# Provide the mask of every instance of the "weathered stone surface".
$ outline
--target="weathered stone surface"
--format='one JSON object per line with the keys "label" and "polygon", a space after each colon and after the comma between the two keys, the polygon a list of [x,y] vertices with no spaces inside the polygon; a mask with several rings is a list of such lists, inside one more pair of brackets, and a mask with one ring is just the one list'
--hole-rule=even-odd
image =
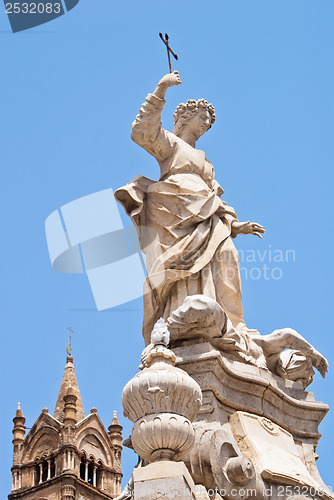
{"label": "weathered stone surface", "polygon": [[63,377],[60,388],[56,404],[54,414],[53,413],[54,418],[62,422],[64,417],[64,408],[63,399],[70,384],[72,389],[77,397],[77,403],[76,401],[77,411],[77,421],[82,420],[85,416],[84,412],[80,393],[75,373],[73,361],[73,357],[68,355]]}
{"label": "weathered stone surface", "polygon": [[195,500],[195,484],[192,479],[187,468],[183,462],[178,462],[162,461],[140,468],[136,468],[133,473],[134,489],[134,500],[157,500],[161,498],[171,500],[183,498],[191,500]]}
{"label": "weathered stone surface", "polygon": [[238,411],[232,414],[230,421],[231,429],[240,450],[254,462],[262,475],[263,479],[282,484],[293,485],[307,486],[315,488],[319,488],[319,484],[310,474],[298,453],[296,445],[291,434],[265,417],[261,417],[247,413]]}
{"label": "weathered stone surface", "polygon": [[315,449],[320,438],[318,427],[328,410],[328,406],[315,401],[313,394],[305,391],[301,383],[284,380],[266,370],[236,361],[230,355],[223,355],[208,343],[200,343],[174,349],[177,366],[187,371],[201,386],[203,397],[202,407],[194,422],[195,432],[195,444],[189,455],[183,458],[190,471],[195,482],[202,484],[208,489],[216,486],[221,490],[225,490],[225,498],[233,497],[229,484],[235,484],[236,480],[229,476],[228,463],[232,464],[231,459],[249,457],[256,470],[256,479],[245,480],[248,489],[254,487],[257,491],[257,499],[261,497],[266,488],[272,487],[274,492],[272,498],[288,498],[289,488],[280,495],[277,490],[279,483],[282,487],[294,486],[310,488],[322,494],[322,498],[334,498],[333,494],[326,488],[317,470]]}

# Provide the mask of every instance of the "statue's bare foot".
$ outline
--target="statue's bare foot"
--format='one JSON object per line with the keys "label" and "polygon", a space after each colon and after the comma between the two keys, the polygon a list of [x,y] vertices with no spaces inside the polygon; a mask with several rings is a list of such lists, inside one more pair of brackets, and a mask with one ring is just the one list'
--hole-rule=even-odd
{"label": "statue's bare foot", "polygon": [[312,363],[315,368],[319,371],[323,378],[325,378],[326,374],[328,371],[328,366],[329,368],[328,362],[324,356],[323,357],[321,353],[314,349],[314,351],[311,356]]}

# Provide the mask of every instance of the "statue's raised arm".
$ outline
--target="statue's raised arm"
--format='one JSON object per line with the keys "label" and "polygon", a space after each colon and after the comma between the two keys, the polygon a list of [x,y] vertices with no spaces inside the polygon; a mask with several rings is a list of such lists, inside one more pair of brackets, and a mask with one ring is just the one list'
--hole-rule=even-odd
{"label": "statue's raised arm", "polygon": [[166,132],[162,127],[161,119],[161,115],[165,101],[165,96],[168,88],[176,85],[180,85],[181,81],[178,72],[176,71],[164,76],[159,82],[153,93],[148,95],[139,112],[132,126],[131,137],[137,144],[145,149],[151,154],[160,162],[167,158],[171,154],[172,142]]}

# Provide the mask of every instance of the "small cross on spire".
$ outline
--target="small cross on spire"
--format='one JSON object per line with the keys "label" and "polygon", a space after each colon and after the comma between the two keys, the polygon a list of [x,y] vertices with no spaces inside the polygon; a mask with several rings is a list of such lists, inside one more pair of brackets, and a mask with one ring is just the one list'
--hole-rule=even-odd
{"label": "small cross on spire", "polygon": [[68,328],[67,328],[69,331],[69,337],[67,343],[66,351],[69,357],[71,354],[72,349],[71,345],[71,341],[72,333],[74,333],[74,332],[71,327],[71,326]]}

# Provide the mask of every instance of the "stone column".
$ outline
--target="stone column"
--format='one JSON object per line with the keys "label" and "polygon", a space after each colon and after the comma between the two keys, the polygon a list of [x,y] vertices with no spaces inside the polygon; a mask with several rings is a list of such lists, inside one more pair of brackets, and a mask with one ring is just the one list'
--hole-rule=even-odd
{"label": "stone column", "polygon": [[93,486],[96,487],[96,467],[97,466],[93,465]]}
{"label": "stone column", "polygon": [[43,470],[42,463],[39,464],[40,470],[40,478],[39,483],[42,483]]}
{"label": "stone column", "polygon": [[48,459],[47,463],[48,465],[48,467],[47,480],[51,479],[51,459]]}
{"label": "stone column", "polygon": [[86,462],[85,467],[85,481],[88,482],[88,462]]}

